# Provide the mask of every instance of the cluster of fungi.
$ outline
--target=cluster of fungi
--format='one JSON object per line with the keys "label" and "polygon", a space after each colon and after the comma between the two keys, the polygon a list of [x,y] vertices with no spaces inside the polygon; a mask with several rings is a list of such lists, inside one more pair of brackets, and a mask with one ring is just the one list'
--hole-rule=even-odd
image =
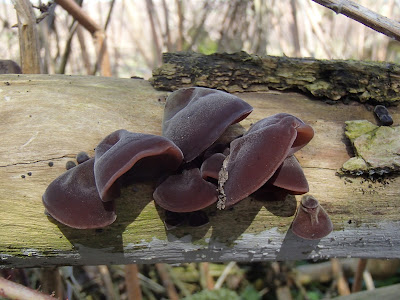
{"label": "cluster of fungi", "polygon": [[[61,223],[74,228],[83,229],[101,228],[113,223],[116,218],[114,201],[119,195],[121,181],[156,180],[157,184],[153,194],[154,201],[168,212],[177,213],[190,213],[199,211],[215,203],[220,210],[231,207],[257,190],[261,188],[273,191],[280,190],[292,194],[306,194],[310,188],[298,161],[293,154],[304,146],[313,138],[314,132],[312,128],[296,117],[285,113],[279,113],[256,122],[243,134],[221,142],[221,137],[231,125],[240,122],[252,112],[253,108],[240,98],[225,92],[206,88],[195,87],[177,90],[169,95],[166,102],[162,127],[162,136],[131,132],[121,129],[112,133],[102,140],[95,149],[95,156],[62,174],[49,185],[43,196],[43,202],[48,214]],[[292,228],[294,233],[304,238],[315,239],[327,235],[332,229],[332,224],[324,211],[313,197],[307,196],[302,201]]]}

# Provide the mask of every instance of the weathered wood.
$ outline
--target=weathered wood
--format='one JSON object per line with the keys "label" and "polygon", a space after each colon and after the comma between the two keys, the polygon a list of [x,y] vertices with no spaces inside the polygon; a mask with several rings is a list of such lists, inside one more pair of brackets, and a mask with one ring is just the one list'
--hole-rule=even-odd
{"label": "weathered wood", "polygon": [[266,91],[270,89],[285,90],[300,90],[324,99],[328,98],[332,100],[357,100],[361,102],[371,102],[394,103],[400,101],[400,65],[388,63],[345,60],[319,60],[312,58],[295,58],[270,56],[262,57],[241,52],[231,54],[219,53],[208,55],[187,52],[163,53],[163,65],[153,71],[152,83],[155,88],[165,90],[174,90],[178,88],[190,86],[199,86],[222,89],[231,92],[256,91]]}
{"label": "weathered wood", "polygon": [[[349,157],[344,134],[344,120],[365,119],[374,122],[373,113],[355,101],[350,106],[339,103],[333,106],[293,93],[250,92],[237,94],[254,107],[254,112],[240,124],[246,127],[266,116],[280,112],[293,113],[315,128],[315,138],[297,156],[309,181],[311,194],[316,197],[331,216],[335,231],[325,238],[315,241],[302,240],[293,235],[289,229],[299,197],[288,197],[284,202],[268,201],[261,195],[252,196],[236,205],[233,210],[217,211],[211,215],[209,224],[200,228],[183,228],[166,232],[152,198],[153,184],[140,184],[124,189],[117,203],[117,222],[101,230],[76,230],[53,222],[44,215],[41,196],[50,182],[65,171],[65,163],[81,151],[93,152],[93,148],[110,132],[122,128],[132,131],[159,134],[166,93],[154,90],[147,81],[142,80],[53,75],[0,75],[0,267],[19,267],[79,264],[112,264],[203,261],[313,259],[332,257],[365,257],[392,258],[400,256],[400,181],[398,177],[379,182],[369,182],[359,178],[340,178],[334,174]],[[392,107],[390,111],[397,126],[400,119],[400,108]]]}
{"label": "weathered wood", "polygon": [[19,38],[20,54],[22,72],[26,74],[39,74],[42,70],[39,47],[39,40],[36,25],[36,19],[31,2],[27,0],[12,0],[17,13]]}

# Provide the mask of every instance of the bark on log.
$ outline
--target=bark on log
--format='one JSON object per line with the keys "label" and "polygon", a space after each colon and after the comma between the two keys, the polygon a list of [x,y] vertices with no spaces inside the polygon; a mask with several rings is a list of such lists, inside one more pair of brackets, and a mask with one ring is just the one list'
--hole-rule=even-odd
{"label": "bark on log", "polygon": [[[268,201],[259,195],[247,198],[228,211],[217,211],[210,218],[210,223],[200,228],[186,227],[167,232],[152,199],[153,184],[137,184],[122,191],[117,203],[117,222],[101,230],[75,230],[52,221],[44,215],[41,197],[49,183],[65,171],[65,163],[81,151],[86,151],[93,155],[93,148],[110,132],[122,128],[132,131],[160,134],[165,92],[155,91],[148,82],[143,80],[77,76],[47,75],[0,75],[0,267],[20,267],[85,264],[89,265],[106,264],[206,261],[240,261],[314,259],[332,257],[365,257],[388,258],[400,257],[400,177],[395,177],[378,182],[370,182],[360,178],[339,177],[334,174],[349,157],[344,131],[344,120],[365,119],[374,122],[373,113],[363,105],[354,102],[351,107],[342,103],[332,106],[295,93],[262,92],[237,94],[254,107],[254,112],[240,124],[246,127],[260,119],[278,112],[292,113],[312,125],[316,132],[315,139],[297,154],[310,186],[310,193],[314,195],[330,215],[335,231],[325,238],[315,241],[302,240],[293,235],[289,229],[299,197],[289,197],[284,202]],[[400,107],[391,107],[390,111],[397,126],[400,119]]]}
{"label": "bark on log", "polygon": [[171,91],[181,87],[194,86],[200,86],[221,89],[230,92],[257,91],[266,91],[270,89],[283,90],[299,90],[323,99],[340,100],[356,100],[362,102],[394,104],[400,100],[400,65],[388,63],[346,60],[319,60],[311,58],[294,58],[269,56],[261,57],[241,52],[231,54],[219,53],[208,55],[187,52],[163,53],[163,65],[159,68],[154,70],[151,82],[156,89]]}

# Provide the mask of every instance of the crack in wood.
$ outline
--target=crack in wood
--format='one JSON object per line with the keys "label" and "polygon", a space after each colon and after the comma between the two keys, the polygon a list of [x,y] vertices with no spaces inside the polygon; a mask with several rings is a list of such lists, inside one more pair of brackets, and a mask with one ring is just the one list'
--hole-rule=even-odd
{"label": "crack in wood", "polygon": [[54,160],[58,160],[66,158],[73,158],[76,156],[71,154],[70,154],[62,156],[51,158],[46,159],[42,159],[34,161],[28,162],[21,162],[4,165],[0,165],[0,168],[12,167],[22,165],[30,165],[42,162],[49,162]]}

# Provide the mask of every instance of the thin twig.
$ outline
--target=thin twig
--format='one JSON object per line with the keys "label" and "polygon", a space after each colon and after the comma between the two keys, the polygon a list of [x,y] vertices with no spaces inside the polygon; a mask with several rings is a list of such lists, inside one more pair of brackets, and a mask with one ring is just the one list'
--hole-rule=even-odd
{"label": "thin twig", "polygon": [[169,274],[175,286],[179,289],[181,294],[183,294],[184,297],[188,297],[192,294],[185,285],[185,283],[181,281],[181,279],[177,276],[176,275],[173,268],[167,264],[165,265],[169,271]]}
{"label": "thin twig", "polygon": [[357,3],[349,0],[312,0],[315,2],[332,10],[338,14],[342,14],[350,18],[363,24],[368,27],[389,37],[400,41],[400,26],[399,22],[392,20],[374,12],[365,7],[364,7]]}
{"label": "thin twig", "polygon": [[188,47],[188,50],[192,50],[193,46],[196,44],[199,37],[202,32],[204,32],[204,25],[206,20],[210,13],[211,6],[209,2],[210,1],[205,1],[202,10],[202,17],[200,18],[200,22],[197,26],[196,30]]}
{"label": "thin twig", "polygon": [[137,264],[130,264],[125,266],[125,284],[126,282],[128,300],[141,300],[142,298],[142,294],[140,284],[139,276],[139,272]]}
{"label": "thin twig", "polygon": [[101,75],[109,77],[112,75],[110,62],[107,45],[106,35],[105,33],[109,24],[114,6],[115,0],[113,0],[110,5],[103,31],[102,29],[94,33],[95,40],[98,47],[98,51],[97,60],[94,67],[93,74],[94,76],[99,68],[101,72]]}
{"label": "thin twig", "polygon": [[354,282],[352,288],[352,294],[361,290],[362,283],[363,273],[365,270],[367,262],[367,259],[359,259],[356,270],[354,278]]}
{"label": "thin twig", "polygon": [[157,32],[156,27],[154,12],[154,5],[152,1],[153,0],[146,0],[146,5],[148,16],[148,18],[150,22],[153,41],[154,49],[154,57],[155,59],[153,68],[154,67],[158,67],[158,66],[161,62],[161,58],[162,52]]}
{"label": "thin twig", "polygon": [[71,0],[55,0],[55,2],[65,9],[68,13],[72,16],[86,29],[93,35],[96,32],[101,30],[100,26],[91,18],[89,16],[75,1]]}
{"label": "thin twig", "polygon": [[373,290],[375,289],[375,285],[371,274],[368,270],[365,270],[363,273],[363,279],[365,283],[367,290]]}
{"label": "thin twig", "polygon": [[155,264],[155,265],[158,272],[165,288],[166,288],[168,296],[170,300],[179,300],[179,297],[174,285],[170,277],[167,269],[165,264],[161,263],[160,263]]}
{"label": "thin twig", "polygon": [[86,44],[83,31],[81,26],[80,24],[77,28],[77,31],[76,31],[79,43],[80,44],[82,57],[85,68],[88,75],[91,73],[91,67],[89,55],[86,46]]}
{"label": "thin twig", "polygon": [[236,266],[236,262],[231,261],[233,262],[229,262],[216,282],[214,286],[214,289],[220,289],[226,278],[234,267]]}
{"label": "thin twig", "polygon": [[214,289],[214,282],[212,276],[210,275],[209,268],[209,263],[207,262],[202,262],[204,263],[200,263],[200,273],[202,276],[204,283],[206,289],[210,290]]}
{"label": "thin twig", "polygon": [[66,42],[64,53],[62,56],[61,62],[60,65],[58,72],[60,74],[65,74],[65,71],[68,60],[71,53],[71,49],[72,41],[74,35],[79,24],[76,20],[73,20],[73,21],[69,29],[69,33]]}
{"label": "thin twig", "polygon": [[162,1],[164,17],[165,25],[165,33],[167,50],[169,52],[173,51],[172,50],[172,43],[170,30],[169,21],[169,13],[168,6],[165,0]]}
{"label": "thin twig", "polygon": [[114,8],[115,0],[112,0],[110,4],[110,6],[107,16],[106,21],[104,27],[104,31],[106,31],[110,22],[113,9]]}
{"label": "thin twig", "polygon": [[336,279],[337,287],[339,295],[343,296],[344,295],[348,295],[350,294],[350,290],[347,282],[344,277],[341,265],[338,259],[337,258],[333,258],[331,259],[332,271]]}
{"label": "thin twig", "polygon": [[183,9],[183,5],[182,0],[177,0],[174,2],[176,2],[178,17],[178,31],[179,35],[178,36],[177,47],[177,51],[182,51],[183,49],[183,32],[184,28],[183,24],[184,20]]}
{"label": "thin twig", "polygon": [[98,266],[101,277],[105,287],[106,293],[106,299],[110,300],[117,299],[114,289],[113,283],[112,280],[108,267],[105,265],[101,265],[99,266]]}

